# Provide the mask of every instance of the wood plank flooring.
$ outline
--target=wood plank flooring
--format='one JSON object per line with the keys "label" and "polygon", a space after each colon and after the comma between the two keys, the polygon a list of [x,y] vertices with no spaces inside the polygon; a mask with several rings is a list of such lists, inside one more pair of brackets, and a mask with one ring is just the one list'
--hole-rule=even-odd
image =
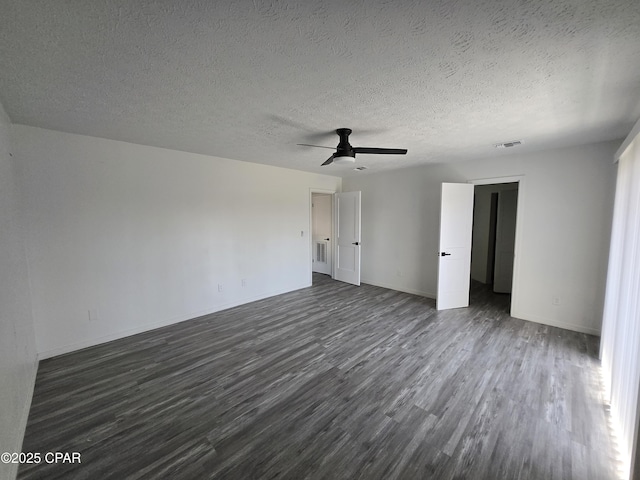
{"label": "wood plank flooring", "polygon": [[554,479],[605,480],[615,478],[613,452],[600,387],[597,338],[508,317],[508,299],[475,285],[470,308],[436,312],[433,300],[368,285],[353,287],[317,274],[312,287],[40,362],[23,452],[81,452],[81,464],[22,465],[19,479],[386,479]]}

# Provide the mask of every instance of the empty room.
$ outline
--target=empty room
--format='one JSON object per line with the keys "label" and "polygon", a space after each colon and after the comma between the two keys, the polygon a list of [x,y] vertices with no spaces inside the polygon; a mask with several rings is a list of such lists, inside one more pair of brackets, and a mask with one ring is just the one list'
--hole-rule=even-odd
{"label": "empty room", "polygon": [[638,444],[640,359],[640,3],[633,0],[335,2],[331,1],[48,1],[0,0],[0,478],[5,479],[519,479],[627,480],[640,478]]}

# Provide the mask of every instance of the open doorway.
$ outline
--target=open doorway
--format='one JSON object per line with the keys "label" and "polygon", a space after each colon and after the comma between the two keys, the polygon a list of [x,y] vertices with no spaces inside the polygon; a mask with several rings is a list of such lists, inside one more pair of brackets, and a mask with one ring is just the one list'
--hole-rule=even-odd
{"label": "open doorway", "polygon": [[499,294],[511,295],[513,286],[514,270],[514,261],[516,246],[516,234],[519,181],[506,183],[476,184],[474,188],[474,205],[471,262],[471,279],[472,283]]}
{"label": "open doorway", "polygon": [[333,262],[333,193],[311,192],[311,256],[312,274],[317,273],[332,276]]}

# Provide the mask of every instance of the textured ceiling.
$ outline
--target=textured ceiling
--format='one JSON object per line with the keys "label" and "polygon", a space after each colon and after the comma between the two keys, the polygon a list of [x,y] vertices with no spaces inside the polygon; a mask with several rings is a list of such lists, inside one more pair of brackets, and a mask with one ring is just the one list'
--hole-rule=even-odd
{"label": "textured ceiling", "polygon": [[[15,123],[341,176],[362,175],[348,166],[319,167],[332,151],[298,146],[302,142],[335,147],[339,138],[330,131],[342,126],[354,129],[351,140],[353,146],[408,148],[407,156],[358,155],[356,165],[366,165],[369,173],[419,164],[481,158],[624,137],[640,115],[640,0],[443,0],[439,1],[237,0],[0,0],[0,100]],[[491,144],[523,139],[523,146],[497,151]]]}

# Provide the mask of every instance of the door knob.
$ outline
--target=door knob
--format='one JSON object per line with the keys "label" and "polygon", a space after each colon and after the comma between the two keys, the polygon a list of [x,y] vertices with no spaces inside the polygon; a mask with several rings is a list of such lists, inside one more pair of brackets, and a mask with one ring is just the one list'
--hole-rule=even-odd
{"label": "door knob", "polygon": [[330,240],[330,238],[326,238],[323,240],[328,241]]}
{"label": "door knob", "polygon": [[358,242],[353,242],[352,244],[357,246],[361,244]]}
{"label": "door knob", "polygon": [[444,257],[445,256],[451,256],[452,254],[444,252],[440,252],[442,253],[440,255]]}

